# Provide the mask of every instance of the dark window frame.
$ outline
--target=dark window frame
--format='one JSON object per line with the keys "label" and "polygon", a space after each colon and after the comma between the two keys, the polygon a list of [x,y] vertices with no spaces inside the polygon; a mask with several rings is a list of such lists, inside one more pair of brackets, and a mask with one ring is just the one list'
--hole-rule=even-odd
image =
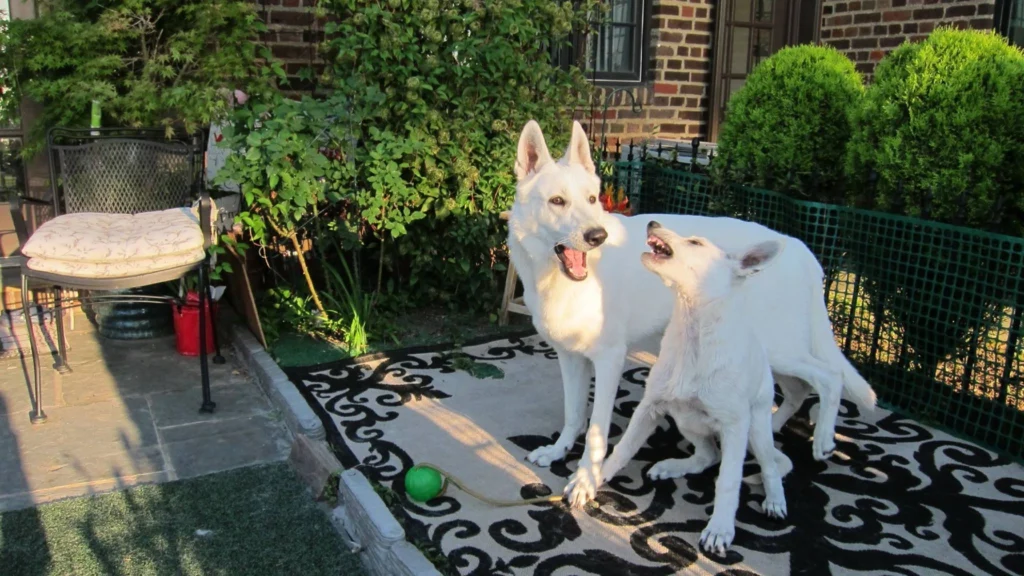
{"label": "dark window frame", "polygon": [[579,66],[587,77],[599,86],[638,86],[649,82],[650,76],[652,14],[653,0],[630,0],[633,4],[633,12],[634,24],[621,24],[611,23],[611,27],[631,27],[635,31],[631,45],[632,51],[632,63],[630,72],[606,72],[597,71],[595,66],[591,66],[595,54],[589,40],[592,36],[596,41],[604,38],[596,32],[601,23],[592,23],[593,30],[589,34],[582,32],[575,32],[571,35],[570,44],[552,51],[552,62],[559,67]]}
{"label": "dark window frame", "polygon": [[[1024,0],[996,0],[995,6],[994,23],[994,29],[1008,40],[1010,44],[1024,48]],[[1014,28],[1021,28],[1015,32],[1019,39],[1016,43],[1014,40]]]}
{"label": "dark window frame", "polygon": [[[789,45],[820,42],[823,0],[774,0],[772,23],[760,23],[732,21],[737,0],[719,0],[715,15],[711,73],[709,82],[707,139],[716,143],[724,116],[723,91],[727,89],[729,81],[745,78],[746,72],[739,74],[726,69],[727,62],[731,62],[733,33],[738,28],[768,30],[772,31],[772,41],[777,50]],[[752,51],[754,44],[752,37],[747,49]],[[748,60],[753,55],[748,52]]]}

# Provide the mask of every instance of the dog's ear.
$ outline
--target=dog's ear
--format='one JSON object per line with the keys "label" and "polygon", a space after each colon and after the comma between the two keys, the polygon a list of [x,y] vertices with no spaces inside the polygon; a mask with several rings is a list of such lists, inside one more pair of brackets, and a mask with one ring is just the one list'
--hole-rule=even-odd
{"label": "dog's ear", "polygon": [[537,171],[552,160],[539,124],[531,119],[524,127],[519,140],[517,157],[515,167],[515,173],[519,182],[530,174]]}
{"label": "dog's ear", "polygon": [[746,277],[758,273],[770,265],[783,250],[784,244],[782,240],[768,240],[755,245],[739,255],[731,257],[736,261],[736,274],[741,277]]}
{"label": "dog's ear", "polygon": [[566,160],[570,165],[575,164],[579,165],[589,172],[596,174],[596,169],[591,152],[588,138],[582,126],[578,121],[574,121],[571,139],[565,155]]}

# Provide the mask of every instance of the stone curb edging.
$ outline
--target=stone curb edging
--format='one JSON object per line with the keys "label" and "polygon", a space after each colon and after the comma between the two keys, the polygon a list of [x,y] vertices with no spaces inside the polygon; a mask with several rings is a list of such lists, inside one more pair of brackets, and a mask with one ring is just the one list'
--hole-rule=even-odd
{"label": "stone curb edging", "polygon": [[343,471],[339,478],[338,505],[334,510],[332,518],[336,526],[348,540],[351,550],[358,554],[366,570],[376,576],[442,576],[439,572],[414,545],[407,541],[404,530],[362,473],[354,469]]}
{"label": "stone curb edging", "polygon": [[253,375],[264,392],[283,412],[287,426],[293,434],[306,436],[312,439],[321,440],[326,439],[326,432],[321,421],[286,375],[246,327],[239,324],[232,324],[232,344],[238,356]]}
{"label": "stone curb edging", "polygon": [[[416,547],[406,540],[405,531],[362,473],[353,468],[340,473],[338,492],[338,505],[332,512],[332,522],[348,543],[349,548],[358,555],[367,572],[374,576],[442,576],[439,572]],[[263,391],[283,411],[287,426],[294,435],[325,441],[326,432],[321,421],[286,375],[245,326],[232,323],[232,343],[237,355],[253,375]]]}

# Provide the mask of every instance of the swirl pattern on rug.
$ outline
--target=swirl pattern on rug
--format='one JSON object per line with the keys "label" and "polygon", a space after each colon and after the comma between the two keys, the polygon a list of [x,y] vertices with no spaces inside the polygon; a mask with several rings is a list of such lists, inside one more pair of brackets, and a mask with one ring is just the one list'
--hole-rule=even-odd
{"label": "swirl pattern on rug", "polygon": [[[582,454],[581,439],[566,459],[544,470],[524,461],[530,450],[553,442],[562,423],[562,391],[555,352],[536,335],[470,346],[459,357],[436,350],[409,350],[309,368],[289,369],[289,375],[323,420],[347,467],[358,466],[368,478],[392,489],[402,503],[402,520],[411,539],[429,543],[444,553],[456,573],[471,575],[537,574],[662,575],[681,573],[728,575],[952,574],[1024,574],[1024,468],[1007,458],[882,409],[866,416],[845,400],[837,423],[837,452],[827,463],[812,460],[808,417],[816,412],[813,397],[776,437],[776,444],[794,461],[795,469],[784,481],[790,517],[781,522],[761,514],[761,487],[742,485],[735,543],[724,557],[706,554],[696,544],[712,509],[717,468],[678,480],[651,480],[644,474],[658,460],[689,456],[690,450],[667,417],[630,464],[598,492],[597,506],[574,512],[560,503],[495,509],[454,488],[426,505],[407,499],[401,479],[414,463],[426,461],[442,466],[476,489],[501,499],[560,493]],[[642,394],[648,366],[631,359],[623,373],[609,441],[613,450]],[[463,369],[466,360],[500,367],[503,378],[477,378]],[[757,471],[751,458],[744,473]]]}

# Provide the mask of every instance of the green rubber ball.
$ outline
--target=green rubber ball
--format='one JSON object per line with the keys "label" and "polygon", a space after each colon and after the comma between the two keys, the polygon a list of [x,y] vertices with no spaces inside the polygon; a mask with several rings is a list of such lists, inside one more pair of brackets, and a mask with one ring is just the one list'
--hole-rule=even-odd
{"label": "green rubber ball", "polygon": [[419,502],[426,502],[440,495],[444,492],[446,485],[445,478],[436,470],[432,468],[423,466],[414,466],[407,471],[404,481],[406,494],[412,499]]}

